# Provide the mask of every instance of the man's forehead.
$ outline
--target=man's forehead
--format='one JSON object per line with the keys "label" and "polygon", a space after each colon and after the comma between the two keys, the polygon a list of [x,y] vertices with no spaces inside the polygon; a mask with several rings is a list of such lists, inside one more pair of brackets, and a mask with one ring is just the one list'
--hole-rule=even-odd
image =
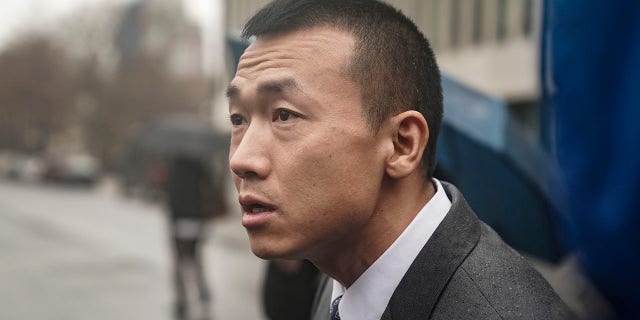
{"label": "man's forehead", "polygon": [[309,74],[320,73],[324,74],[337,73],[342,73],[351,56],[353,50],[354,36],[350,33],[327,27],[315,27],[281,34],[269,35],[257,37],[256,41],[249,46],[240,59],[236,75],[230,87],[239,87],[248,80],[252,82],[260,78],[271,78],[276,75],[280,78],[284,76],[295,78],[301,74]]}
{"label": "man's forehead", "polygon": [[301,59],[313,59],[320,56],[325,56],[325,58],[333,58],[338,61],[351,55],[355,41],[355,37],[352,33],[328,26],[317,26],[283,33],[260,35],[246,50],[240,59],[239,68],[242,67],[243,63],[250,62],[257,58],[272,58],[279,55],[290,55],[294,58]]}
{"label": "man's forehead", "polygon": [[336,27],[329,25],[318,25],[316,26],[306,27],[289,31],[267,34],[256,36],[255,40],[252,44],[258,44],[268,42],[274,43],[298,41],[308,40],[309,42],[326,40],[327,41],[335,40],[338,42],[348,42],[355,39],[355,35],[351,32],[338,27]]}

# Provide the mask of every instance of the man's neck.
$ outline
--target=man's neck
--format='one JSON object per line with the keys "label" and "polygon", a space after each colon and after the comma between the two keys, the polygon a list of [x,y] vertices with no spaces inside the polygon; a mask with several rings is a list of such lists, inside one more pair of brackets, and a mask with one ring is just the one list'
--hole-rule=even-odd
{"label": "man's neck", "polygon": [[413,220],[422,207],[432,198],[435,192],[435,188],[432,182],[423,183],[415,176],[413,180],[391,181],[385,181],[376,206],[368,222],[357,231],[339,238],[336,242],[331,244],[331,248],[319,248],[318,253],[309,259],[322,271],[338,281],[346,288],[350,286],[387,250]]}

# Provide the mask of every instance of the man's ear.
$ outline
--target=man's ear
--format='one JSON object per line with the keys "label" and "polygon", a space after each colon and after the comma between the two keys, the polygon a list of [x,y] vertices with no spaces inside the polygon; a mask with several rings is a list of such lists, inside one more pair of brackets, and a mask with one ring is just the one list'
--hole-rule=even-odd
{"label": "man's ear", "polygon": [[409,110],[401,113],[395,116],[390,119],[391,131],[394,149],[392,154],[386,159],[386,173],[392,178],[398,179],[405,177],[418,170],[422,160],[422,156],[426,147],[429,137],[428,125],[423,115],[414,110]]}

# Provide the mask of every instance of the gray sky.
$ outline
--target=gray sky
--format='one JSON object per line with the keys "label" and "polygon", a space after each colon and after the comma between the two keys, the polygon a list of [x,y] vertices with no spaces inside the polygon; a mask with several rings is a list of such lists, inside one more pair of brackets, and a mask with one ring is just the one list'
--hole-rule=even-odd
{"label": "gray sky", "polygon": [[[4,46],[8,40],[27,28],[40,28],[55,24],[57,20],[71,13],[75,10],[82,6],[88,6],[93,4],[107,2],[113,4],[131,2],[134,0],[0,0],[0,40],[0,47]],[[200,23],[200,25],[208,29],[212,28],[212,21],[219,17],[220,0],[183,0],[190,16]]]}
{"label": "gray sky", "polygon": [[[108,1],[106,0],[2,0],[0,3],[0,21],[3,21],[0,25],[0,46],[2,46],[11,38],[25,29],[30,28],[42,28],[56,22],[56,20],[70,13],[81,5],[85,5]],[[124,2],[130,0],[111,0],[111,2]]]}

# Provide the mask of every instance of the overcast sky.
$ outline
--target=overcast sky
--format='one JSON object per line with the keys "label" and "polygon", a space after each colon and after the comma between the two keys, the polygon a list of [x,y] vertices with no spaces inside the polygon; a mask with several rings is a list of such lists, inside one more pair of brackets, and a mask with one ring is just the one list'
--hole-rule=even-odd
{"label": "overcast sky", "polygon": [[[136,0],[0,0],[0,48],[11,38],[17,33],[26,28],[41,27],[46,26],[71,13],[79,7],[103,2],[114,4],[126,2],[132,2]],[[220,0],[185,0],[188,13],[203,26],[211,29],[211,23],[214,19],[219,17],[218,11]]]}
{"label": "overcast sky", "polygon": [[0,3],[0,29],[0,45],[4,45],[4,43],[18,33],[26,28],[39,27],[49,24],[61,17],[72,12],[74,8],[83,3],[99,2],[103,0],[2,0]]}

